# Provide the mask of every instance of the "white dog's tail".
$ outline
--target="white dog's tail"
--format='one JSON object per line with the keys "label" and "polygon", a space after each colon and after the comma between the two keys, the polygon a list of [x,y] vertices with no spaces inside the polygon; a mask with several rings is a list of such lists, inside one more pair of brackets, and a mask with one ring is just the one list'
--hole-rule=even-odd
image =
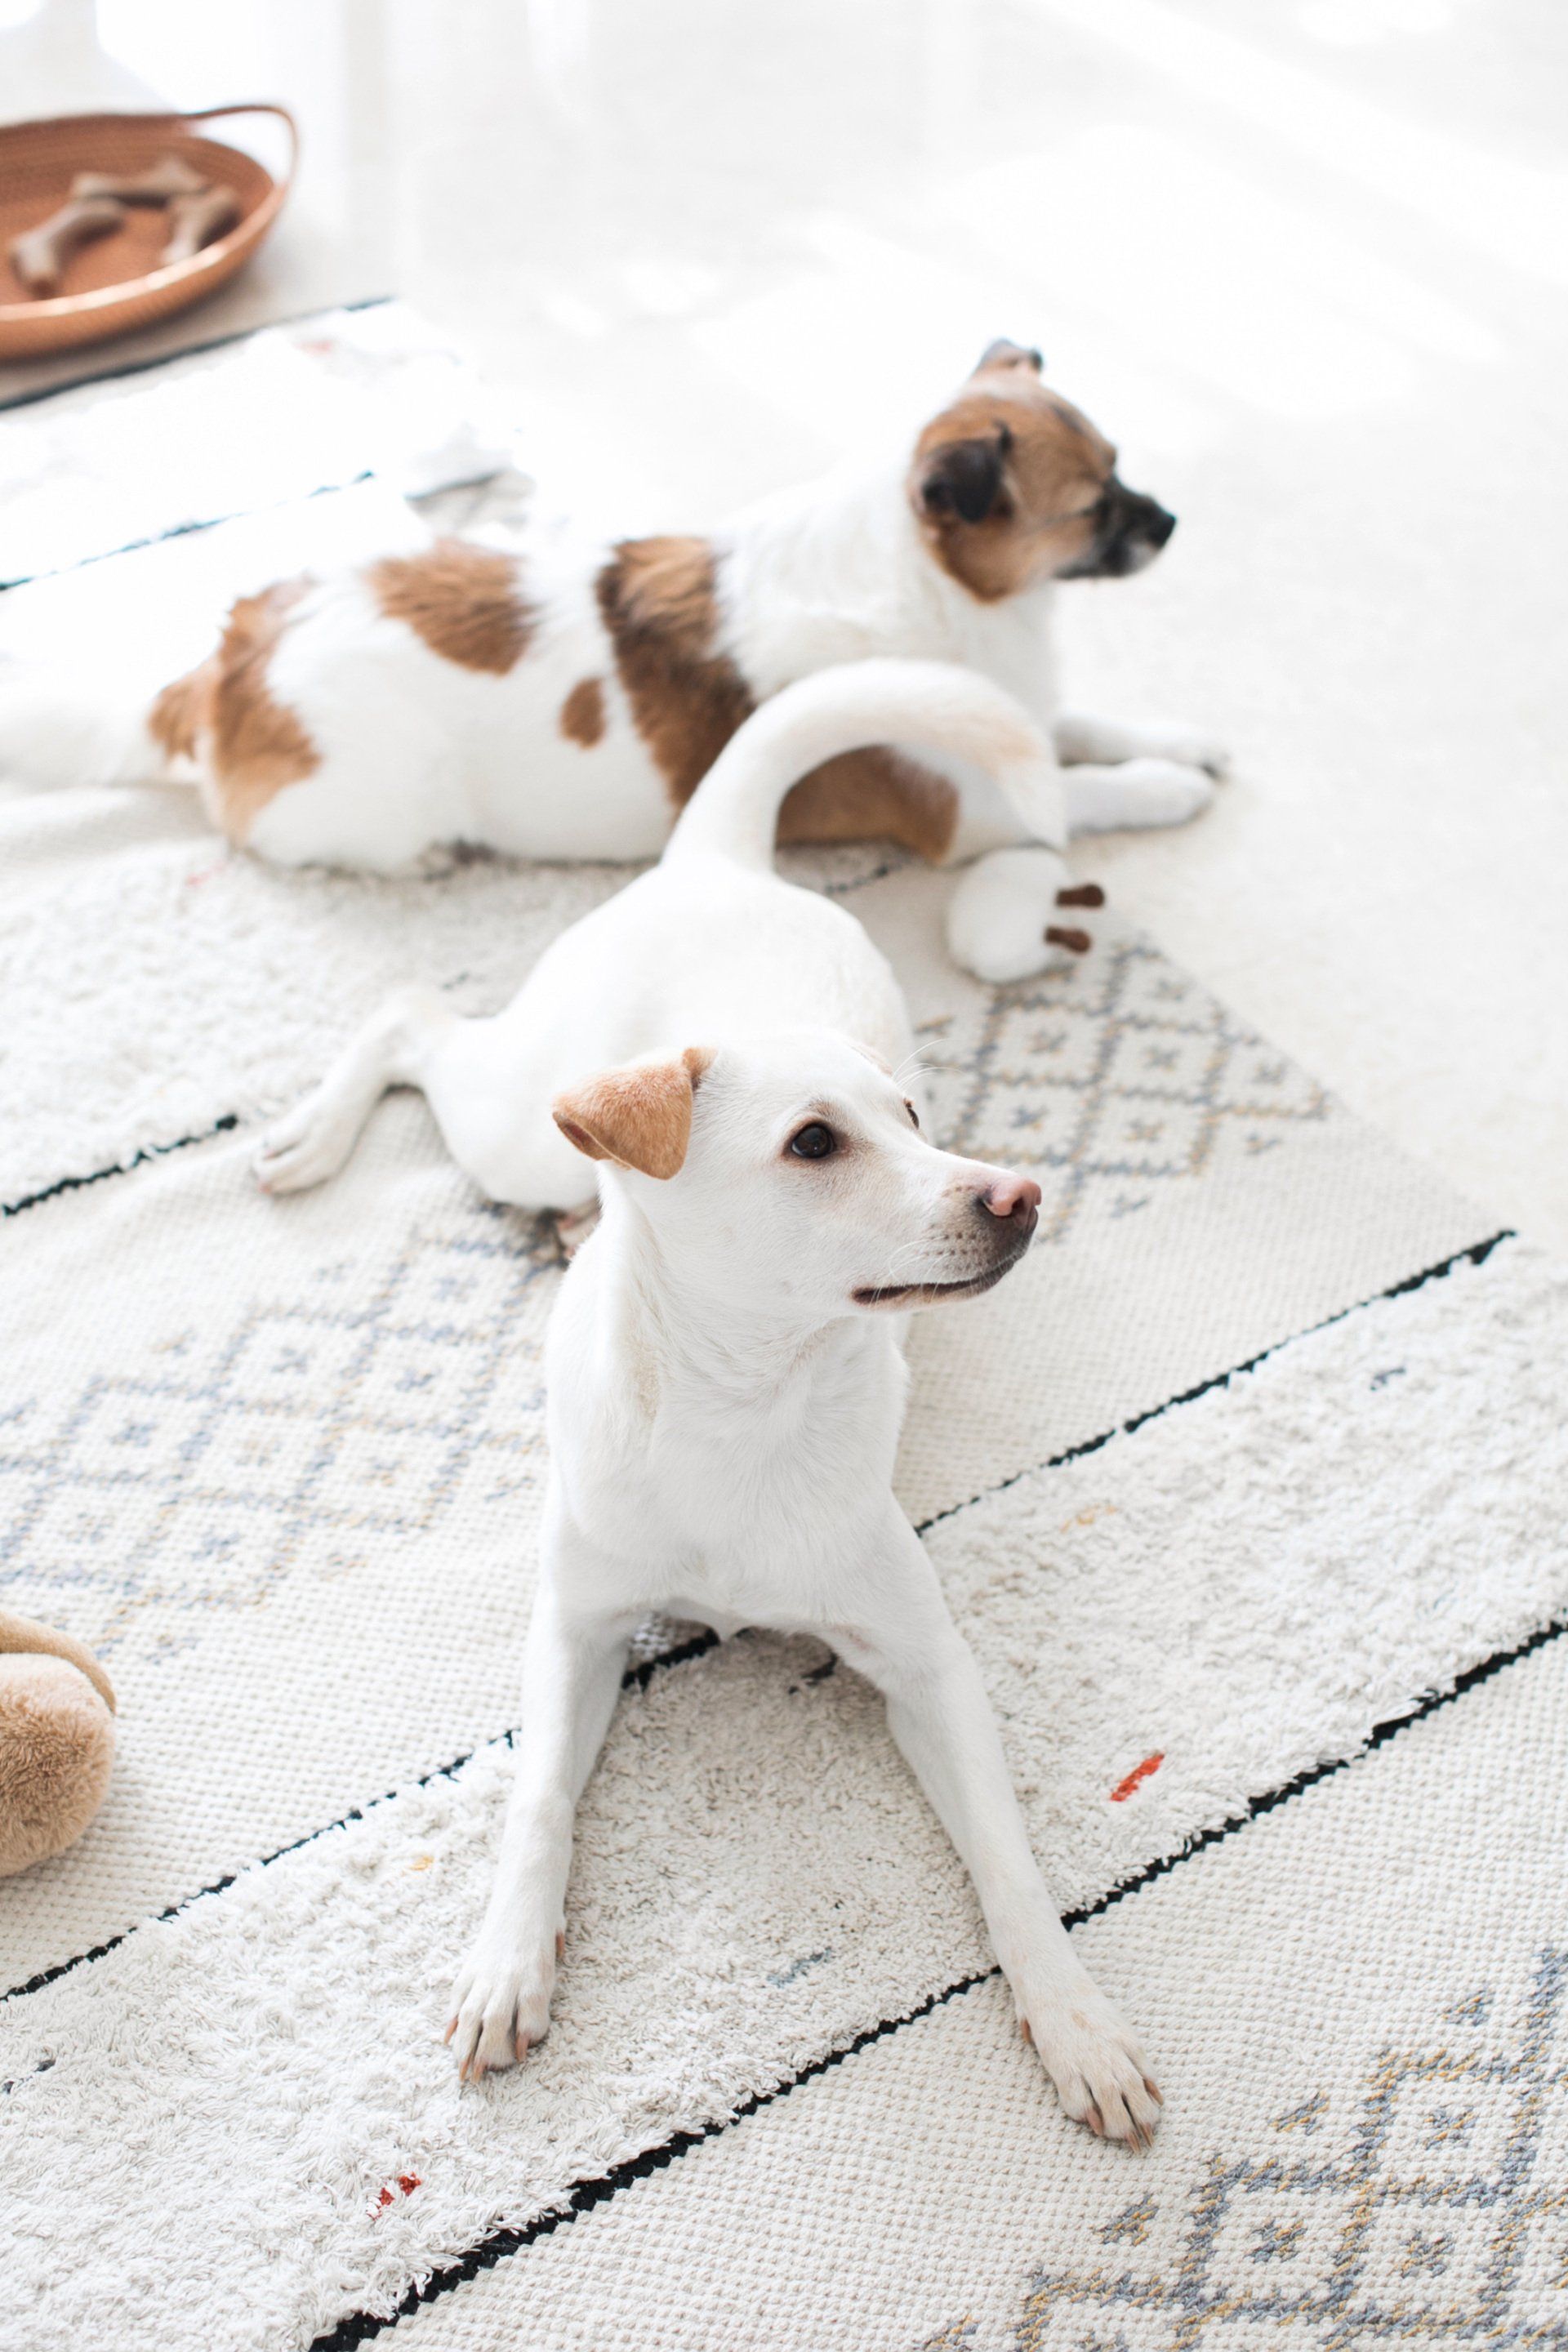
{"label": "white dog's tail", "polygon": [[832,667],[783,688],[746,720],[706,774],[679,821],[665,857],[698,851],[723,855],[749,866],[772,867],[778,809],[794,782],[828,759],[874,745],[931,751],[974,763],[995,779],[1030,835],[1060,852],[1068,835],[1059,772],[1045,740],[1022,706],[1003,689],[974,671],[944,663],[879,657]]}

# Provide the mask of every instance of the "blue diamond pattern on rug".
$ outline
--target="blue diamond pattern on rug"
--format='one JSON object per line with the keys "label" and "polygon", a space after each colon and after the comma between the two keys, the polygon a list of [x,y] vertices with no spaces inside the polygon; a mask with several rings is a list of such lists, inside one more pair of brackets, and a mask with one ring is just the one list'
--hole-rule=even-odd
{"label": "blue diamond pattern on rug", "polygon": [[[301,1266],[297,1296],[254,1295],[226,1329],[191,1325],[149,1343],[139,1371],[88,1374],[66,1408],[13,1399],[0,1420],[0,1588],[20,1610],[66,1621],[110,1656],[132,1628],[152,1656],[188,1646],[192,1613],[257,1606],[303,1562],[326,1577],[360,1567],[375,1539],[429,1533],[461,1495],[494,1502],[542,1475],[540,1339],[560,1257],[551,1228],[472,1200],[376,1252]],[[1256,1037],[1140,936],[1113,929],[1084,962],[1036,983],[989,991],[952,973],[952,1012],[921,1032],[938,1140],[1035,1173],[1045,1192],[1040,1240],[1060,1244],[1085,1217],[1134,1214],[1159,1184],[1201,1178],[1237,1157],[1267,1150],[1336,1114],[1323,1089]],[[506,1420],[492,1412],[504,1374]]]}
{"label": "blue diamond pattern on rug", "polygon": [[[140,1376],[89,1376],[63,1415],[32,1403],[13,1408],[0,1433],[0,1583],[19,1606],[47,1615],[67,1599],[107,1651],[142,1616],[253,1606],[293,1569],[309,1538],[321,1573],[343,1572],[379,1538],[430,1531],[467,1485],[498,1502],[542,1476],[543,1443],[537,1325],[520,1329],[519,1306],[561,1262],[549,1228],[479,1202],[418,1227],[384,1255],[315,1265],[296,1298],[254,1297],[226,1332],[189,1328],[152,1345]],[[181,1643],[167,1627],[156,1639],[163,1654]]]}
{"label": "blue diamond pattern on rug", "polygon": [[1111,1217],[1136,1213],[1157,1183],[1200,1175],[1231,1157],[1276,1150],[1293,1125],[1322,1122],[1333,1108],[1328,1094],[1139,936],[1122,934],[1074,968],[1038,982],[973,995],[965,1009],[922,1024],[921,1037],[941,1139],[978,1156],[1026,1168],[1042,1184],[1041,1238],[1059,1243],[1090,1203]]}
{"label": "blue diamond pattern on rug", "polygon": [[1148,2273],[1124,2256],[1145,2241],[1159,2206],[1137,2197],[1099,2232],[1107,2259],[1091,2268],[1038,2273],[1019,2319],[1015,2352],[1197,2352],[1197,2347],[1300,2347],[1309,2352],[1345,2352],[1373,2342],[1561,2346],[1568,2321],[1554,2306],[1568,2290],[1568,2074],[1560,2039],[1568,1950],[1542,1950],[1530,1982],[1498,2000],[1485,1988],[1457,1999],[1425,2047],[1383,2049],[1368,2063],[1358,2112],[1340,2119],[1325,2096],[1311,2097],[1272,2118],[1279,2145],[1258,2155],[1215,2150],[1188,2194],[1178,2255],[1164,2270]]}

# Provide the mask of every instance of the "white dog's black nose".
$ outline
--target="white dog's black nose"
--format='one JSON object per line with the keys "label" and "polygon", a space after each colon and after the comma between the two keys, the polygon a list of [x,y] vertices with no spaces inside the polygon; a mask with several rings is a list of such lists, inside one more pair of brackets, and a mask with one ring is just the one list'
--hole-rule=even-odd
{"label": "white dog's black nose", "polygon": [[992,1215],[1014,1226],[1025,1236],[1032,1233],[1037,1223],[1042,1195],[1039,1184],[1022,1175],[1010,1174],[1001,1178],[977,1197],[981,1206]]}

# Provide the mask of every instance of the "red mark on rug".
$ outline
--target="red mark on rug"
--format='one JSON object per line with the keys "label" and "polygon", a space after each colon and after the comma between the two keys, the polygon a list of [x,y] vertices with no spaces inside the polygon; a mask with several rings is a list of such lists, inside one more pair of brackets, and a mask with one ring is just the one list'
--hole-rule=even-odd
{"label": "red mark on rug", "polygon": [[1110,1801],[1118,1803],[1125,1801],[1131,1797],[1141,1784],[1156,1771],[1163,1760],[1163,1751],[1156,1751],[1144,1759],[1111,1790]]}
{"label": "red mark on rug", "polygon": [[[409,2195],[422,2184],[420,2176],[407,2175],[396,2177],[395,2189],[405,2197]],[[377,2210],[384,2210],[395,2202],[395,2188],[390,2185],[382,2187],[377,2202]]]}

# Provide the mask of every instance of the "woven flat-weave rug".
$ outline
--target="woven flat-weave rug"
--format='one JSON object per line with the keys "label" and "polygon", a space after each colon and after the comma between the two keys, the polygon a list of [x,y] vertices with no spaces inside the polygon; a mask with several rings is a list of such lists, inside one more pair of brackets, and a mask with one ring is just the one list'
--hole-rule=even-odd
{"label": "woven flat-weave rug", "polygon": [[[973,1978],[696,2143],[668,2143],[578,2192],[569,2213],[481,2242],[395,2332],[430,2352],[721,2352],[773,2346],[934,2352],[1314,2352],[1338,2347],[1560,2345],[1568,2196],[1568,1948],[1564,1937],[1562,1787],[1568,1769],[1568,1646],[1555,1642],[1086,1921],[1074,1938],[1100,1978],[1139,2011],[1160,2057],[1167,2107],[1151,2156],[1113,2167],[1046,2102],[997,1977]],[[396,2227],[416,2197],[393,2180],[382,2227]]]}
{"label": "woven flat-weave rug", "polygon": [[[802,868],[865,919],[906,980],[945,1137],[1037,1173],[1047,1194],[1039,1245],[988,1300],[917,1323],[900,1486],[984,1671],[1037,1846],[1089,1958],[1142,2027],[1170,2102],[1157,2152],[1142,2164],[1071,2132],[1009,2024],[968,1885],[890,1745],[873,1694],[814,1644],[650,1624],[584,1806],[553,2031],[524,2071],[460,2093],[438,2038],[451,1969],[479,1916],[498,1827],[543,1471],[539,1344],[560,1271],[545,1233],[477,1199],[445,1160],[421,1104],[390,1099],[344,1176],[315,1193],[268,1203],[247,1175],[256,1132],[386,986],[419,970],[465,1004],[500,1002],[553,932],[622,877],[481,864],[422,885],[272,874],[221,853],[180,794],[68,792],[0,804],[0,940],[10,953],[0,1164],[0,1593],[100,1647],[121,1691],[121,1751],[109,1804],[75,1850],[0,1888],[0,2347],[347,2347],[391,2328],[460,2347],[1021,2347],[1552,2340],[1568,2230],[1556,2002],[1564,1884],[1560,1625],[1568,1618],[1568,1277],[1394,1152],[1113,916],[1072,973],[993,992],[953,971],[940,944],[945,879],[857,852]],[[293,541],[347,551],[420,527],[373,462],[368,479],[97,561],[0,599],[0,645],[38,642],[53,609],[108,612],[158,571],[184,628]]]}

